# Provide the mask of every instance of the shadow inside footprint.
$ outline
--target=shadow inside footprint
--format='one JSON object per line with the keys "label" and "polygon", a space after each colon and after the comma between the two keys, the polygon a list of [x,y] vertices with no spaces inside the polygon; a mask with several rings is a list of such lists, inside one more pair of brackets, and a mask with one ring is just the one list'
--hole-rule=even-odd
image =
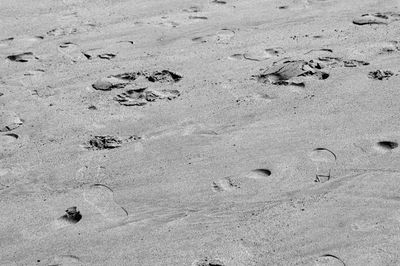
{"label": "shadow inside footprint", "polygon": [[101,184],[95,184],[84,190],[84,199],[91,205],[105,218],[110,221],[119,221],[126,218],[128,214],[126,210],[120,206],[114,201],[114,197],[112,189],[105,185]]}
{"label": "shadow inside footprint", "polygon": [[377,151],[384,153],[389,152],[395,149],[399,146],[397,142],[391,141],[381,141],[377,143],[376,143],[374,147]]}
{"label": "shadow inside footprint", "polygon": [[245,175],[247,178],[256,179],[262,179],[268,177],[272,174],[270,170],[266,169],[256,169],[251,171]]}
{"label": "shadow inside footprint", "polygon": [[335,154],[331,151],[325,148],[316,148],[311,152],[309,156],[311,160],[315,163],[316,167],[316,177],[315,182],[320,182],[322,183],[328,181],[331,177],[331,171],[335,163],[337,158]]}

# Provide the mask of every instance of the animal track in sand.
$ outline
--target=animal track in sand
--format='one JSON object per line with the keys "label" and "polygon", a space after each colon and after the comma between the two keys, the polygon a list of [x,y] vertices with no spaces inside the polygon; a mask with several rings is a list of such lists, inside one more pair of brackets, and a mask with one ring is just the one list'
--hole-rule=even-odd
{"label": "animal track in sand", "polygon": [[377,152],[385,153],[390,152],[395,149],[398,148],[399,144],[397,142],[391,141],[380,141],[374,145],[375,150],[379,151]]}
{"label": "animal track in sand", "polygon": [[335,163],[337,158],[335,154],[331,151],[325,148],[316,148],[309,154],[309,158],[315,163],[316,167],[316,177],[315,182],[320,182],[322,183],[327,181],[330,180],[331,176],[331,171],[334,166]]}
{"label": "animal track in sand", "polygon": [[194,261],[192,264],[192,266],[225,266],[225,265],[222,260],[218,259],[207,258],[207,257],[202,259]]}
{"label": "animal track in sand", "polygon": [[114,200],[114,194],[112,189],[105,185],[101,184],[95,184],[84,190],[83,196],[85,200],[92,206],[105,218],[110,221],[119,221],[127,218],[128,214],[126,210],[117,204]]}
{"label": "animal track in sand", "polygon": [[[276,85],[291,85],[304,87],[305,85],[302,78],[298,79],[301,77],[311,76],[321,80],[327,79],[330,74],[320,71],[317,65],[310,61],[309,62],[302,60],[296,60],[292,61],[288,60],[281,62],[276,62],[271,66],[259,74],[254,76],[259,82],[264,83],[270,83]],[[297,79],[295,81],[291,80],[295,78]]]}
{"label": "animal track in sand", "polygon": [[368,76],[370,79],[381,80],[386,79],[386,80],[393,76],[395,74],[391,71],[387,70],[375,70],[377,71],[373,71],[369,72]]}
{"label": "animal track in sand", "polygon": [[318,266],[345,266],[345,264],[342,259],[334,255],[328,254],[326,254],[319,257],[315,260],[315,265]]}
{"label": "animal track in sand", "polygon": [[23,124],[23,122],[15,113],[8,111],[0,111],[0,132],[6,132],[11,131],[17,128]]}
{"label": "animal track in sand", "polygon": [[123,143],[126,143],[138,140],[141,138],[137,136],[129,136],[128,138],[124,138],[124,139],[114,136],[106,135],[97,135],[99,136],[95,136],[88,141],[84,146],[86,149],[91,150],[98,150],[113,149],[121,147]]}
{"label": "animal track in sand", "polygon": [[372,24],[379,25],[386,25],[394,21],[396,21],[400,19],[400,15],[399,13],[389,12],[384,12],[382,13],[364,14],[360,17],[353,20],[353,24],[360,25],[374,25]]}
{"label": "animal track in sand", "polygon": [[71,255],[57,255],[46,265],[51,266],[70,266],[83,265],[80,260],[79,257]]}
{"label": "animal track in sand", "polygon": [[180,92],[177,90],[155,90],[144,88],[140,88],[138,89],[131,89],[117,95],[114,99],[122,105],[127,106],[141,106],[145,105],[149,102],[152,102],[160,100],[172,100],[180,96]]}
{"label": "animal track in sand", "polygon": [[16,62],[20,62],[25,63],[30,61],[34,59],[39,59],[31,52],[23,52],[25,53],[16,54],[7,56],[6,58],[11,61]]}

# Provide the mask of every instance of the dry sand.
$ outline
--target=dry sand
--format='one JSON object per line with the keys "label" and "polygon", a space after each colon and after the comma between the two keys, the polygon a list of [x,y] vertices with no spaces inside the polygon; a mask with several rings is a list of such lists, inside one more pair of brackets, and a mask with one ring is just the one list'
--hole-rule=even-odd
{"label": "dry sand", "polygon": [[0,230],[0,265],[210,265],[400,265],[400,149],[399,102],[400,24],[399,1],[357,0],[203,0],[183,1],[173,0],[117,1],[95,0],[1,0],[0,7],[0,206],[2,210]]}

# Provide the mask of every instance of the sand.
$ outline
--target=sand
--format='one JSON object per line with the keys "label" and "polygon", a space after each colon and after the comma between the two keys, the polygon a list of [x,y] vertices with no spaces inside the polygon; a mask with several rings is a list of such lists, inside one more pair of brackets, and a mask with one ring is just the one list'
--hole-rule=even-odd
{"label": "sand", "polygon": [[49,0],[1,0],[0,7],[0,206],[3,211],[0,223],[0,265],[190,265],[195,266],[268,265],[400,265],[400,197],[399,108],[400,18],[399,1],[346,0],[224,0],[163,1]]}

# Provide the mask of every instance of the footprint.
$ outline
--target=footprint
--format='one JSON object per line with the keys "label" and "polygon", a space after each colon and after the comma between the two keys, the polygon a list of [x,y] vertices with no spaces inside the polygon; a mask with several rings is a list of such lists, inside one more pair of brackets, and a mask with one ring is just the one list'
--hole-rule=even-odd
{"label": "footprint", "polygon": [[37,76],[39,77],[43,75],[44,72],[45,74],[45,70],[41,69],[36,69],[34,70],[29,70],[22,75],[27,76]]}
{"label": "footprint", "polygon": [[63,55],[71,60],[72,62],[76,62],[80,60],[85,60],[90,59],[86,54],[82,52],[79,46],[79,45],[76,44],[71,42],[62,42],[58,47],[58,51]]}
{"label": "footprint", "polygon": [[192,264],[192,266],[225,266],[224,262],[222,260],[218,259],[208,258],[207,257],[202,259],[194,261]]}
{"label": "footprint", "polygon": [[377,71],[373,71],[369,72],[368,76],[370,79],[381,80],[386,79],[386,80],[393,76],[395,74],[391,71],[387,70],[375,70]]}
{"label": "footprint", "polygon": [[188,8],[182,10],[183,12],[192,13],[197,13],[201,11],[201,8],[197,6],[192,6]]}
{"label": "footprint", "polygon": [[236,33],[232,30],[228,29],[222,29],[216,33],[216,38],[215,42],[218,44],[229,44],[232,39],[234,38],[235,34]]}
{"label": "footprint", "polygon": [[82,217],[80,213],[76,207],[72,207],[65,210],[66,214],[54,220],[50,223],[43,225],[42,223],[39,227],[33,228],[27,228],[22,231],[23,237],[30,239],[34,239],[47,237],[54,233],[58,230],[69,226],[74,225],[80,221]]}
{"label": "footprint", "polygon": [[86,149],[93,150],[98,150],[113,149],[121,147],[123,143],[126,143],[141,139],[137,136],[130,136],[124,139],[115,136],[105,135],[97,135],[99,136],[95,136],[88,141],[84,146]]}
{"label": "footprint", "polygon": [[91,139],[88,142],[87,149],[97,150],[112,149],[117,148],[122,146],[122,141],[120,138],[113,136],[108,135],[104,135],[102,136],[95,136]]}
{"label": "footprint", "polygon": [[321,256],[315,260],[315,265],[318,266],[345,266],[345,263],[338,257],[330,254],[326,254]]}
{"label": "footprint", "polygon": [[322,48],[320,49],[313,49],[305,53],[305,55],[310,54],[320,54],[333,53],[333,50],[328,48]]}
{"label": "footprint", "polygon": [[321,80],[327,79],[329,76],[329,74],[319,70],[317,65],[312,62],[308,62],[303,60],[298,60],[292,61],[288,60],[288,61],[279,62],[275,62],[272,66],[262,72],[261,74],[253,76],[261,83],[270,83],[276,85],[291,85],[304,87],[304,83],[302,79],[294,81],[291,79],[302,77],[311,76]]}
{"label": "footprint", "polygon": [[374,230],[378,228],[379,226],[379,222],[372,222],[362,221],[360,222],[356,222],[352,224],[351,223],[351,228],[353,231],[357,231],[366,232]]}
{"label": "footprint", "polygon": [[245,59],[244,54],[236,53],[238,54],[233,54],[227,58],[231,59],[236,60],[241,60]]}
{"label": "footprint", "polygon": [[68,266],[83,265],[80,260],[79,257],[71,255],[58,255],[60,256],[56,256],[46,265],[51,266]]}
{"label": "footprint", "polygon": [[234,190],[240,189],[240,183],[236,178],[230,177],[226,177],[214,182],[213,181],[212,187],[215,192],[233,191]]}
{"label": "footprint", "polygon": [[79,222],[82,218],[82,216],[75,206],[68,208],[65,212],[67,213],[59,218],[58,219],[59,221],[71,224],[75,224]]}
{"label": "footprint", "polygon": [[109,77],[98,80],[94,83],[93,82],[92,87],[96,90],[106,91],[110,91],[114,89],[118,89],[123,88],[129,84],[129,81],[125,79],[121,78],[118,78],[114,76],[109,76]]}
{"label": "footprint", "polygon": [[248,60],[257,61],[263,61],[274,57],[278,57],[279,55],[284,53],[284,50],[281,48],[269,48],[263,50],[250,52],[243,54],[243,58]]}
{"label": "footprint", "polygon": [[12,37],[8,37],[10,38],[7,38],[0,40],[0,47],[6,47],[10,45],[10,43],[15,39]]}
{"label": "footprint", "polygon": [[179,82],[182,78],[182,76],[168,70],[163,70],[161,71],[156,71],[150,74],[144,74],[148,80],[148,81],[152,82],[169,83],[174,83]]}
{"label": "footprint", "polygon": [[359,60],[351,59],[349,60],[344,60],[343,62],[343,66],[346,67],[354,67],[365,66],[369,65],[369,63],[365,61]]}
{"label": "footprint", "polygon": [[314,62],[320,65],[322,68],[327,67],[333,68],[338,67],[354,67],[365,66],[369,65],[369,63],[365,61],[353,59],[343,60],[342,58],[336,57],[326,56],[324,57],[319,57],[318,59],[312,60]]}
{"label": "footprint", "polygon": [[159,100],[165,100],[163,99],[171,100],[176,98],[180,96],[180,92],[177,90],[159,90],[161,91],[146,89],[148,88],[141,88],[137,89],[131,89],[117,95],[114,99],[122,105],[129,106],[141,106],[145,105],[149,102],[153,102]]}
{"label": "footprint", "polygon": [[269,170],[267,169],[255,169],[246,174],[245,177],[253,179],[263,179],[268,177],[273,173]]}
{"label": "footprint", "polygon": [[101,79],[95,82],[92,86],[94,89],[99,90],[108,91],[117,88],[117,89],[126,87],[129,84],[133,82],[140,77],[142,77],[148,81],[154,83],[154,82],[165,83],[175,83],[179,82],[182,78],[182,76],[168,70],[164,70],[160,71],[155,71],[151,73],[145,72],[144,71],[140,72],[128,72],[120,74],[114,75],[109,76]]}
{"label": "footprint", "polygon": [[3,147],[16,141],[19,137],[17,134],[9,133],[8,134],[0,135],[0,147]]}
{"label": "footprint", "polygon": [[34,59],[39,59],[31,52],[23,52],[25,53],[16,54],[7,56],[6,58],[11,61],[16,62],[24,62],[22,63],[28,62]]}
{"label": "footprint", "polygon": [[73,34],[78,32],[78,29],[76,28],[55,28],[51,30],[50,30],[46,33],[48,36],[52,36],[56,37],[66,35]]}
{"label": "footprint", "polygon": [[114,58],[115,56],[116,58],[116,55],[111,53],[105,53],[103,54],[99,54],[98,56],[99,58],[104,59],[110,60]]}
{"label": "footprint", "polygon": [[221,30],[215,33],[216,34],[211,34],[199,37],[192,38],[192,41],[198,43],[202,43],[213,42],[217,44],[229,44],[234,37],[235,36],[235,32],[233,30],[227,29],[221,29]]}
{"label": "footprint", "polygon": [[398,13],[390,12],[386,12],[382,13],[364,14],[359,18],[357,18],[353,20],[353,24],[360,25],[374,25],[372,24],[379,25],[386,25],[394,21],[399,20],[400,16]]}
{"label": "footprint", "polygon": [[212,0],[211,3],[223,5],[228,3],[227,2],[222,0]]}
{"label": "footprint", "polygon": [[128,215],[127,211],[120,206],[115,202],[112,189],[105,185],[99,184],[94,184],[85,190],[83,195],[85,200],[91,205],[105,218],[110,221],[119,221],[125,219]]}
{"label": "footprint", "polygon": [[0,132],[6,132],[11,131],[19,127],[23,124],[23,122],[15,113],[7,111],[0,111]]}
{"label": "footprint", "polygon": [[187,18],[194,20],[208,20],[208,17],[202,16],[190,16]]}
{"label": "footprint", "polygon": [[399,146],[397,142],[391,141],[380,141],[374,145],[375,150],[376,150],[381,153],[385,153],[390,152],[395,149]]}
{"label": "footprint", "polygon": [[335,154],[331,151],[325,148],[316,148],[311,152],[309,156],[311,160],[315,163],[316,167],[316,177],[315,182],[320,182],[322,183],[328,181],[331,177],[331,171],[337,159]]}

